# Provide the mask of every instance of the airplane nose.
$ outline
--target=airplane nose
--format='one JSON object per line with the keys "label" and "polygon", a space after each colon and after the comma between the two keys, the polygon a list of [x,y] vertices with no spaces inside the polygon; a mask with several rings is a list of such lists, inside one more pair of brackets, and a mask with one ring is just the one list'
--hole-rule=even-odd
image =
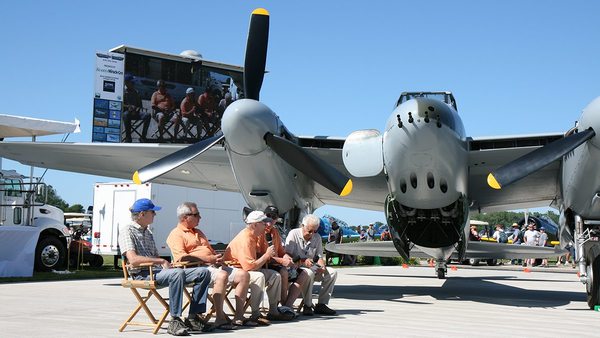
{"label": "airplane nose", "polygon": [[278,124],[276,115],[265,105],[257,101],[249,99],[240,99],[230,104],[223,115],[222,122],[222,130],[230,150],[242,155],[250,155],[258,153],[266,149],[267,146],[263,138],[267,131],[277,135],[277,130]]}

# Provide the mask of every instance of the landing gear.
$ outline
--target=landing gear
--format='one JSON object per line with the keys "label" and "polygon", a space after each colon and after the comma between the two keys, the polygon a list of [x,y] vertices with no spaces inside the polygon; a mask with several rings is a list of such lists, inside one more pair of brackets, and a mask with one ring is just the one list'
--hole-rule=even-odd
{"label": "landing gear", "polygon": [[600,305],[600,255],[598,255],[598,247],[593,247],[597,250],[591,250],[588,252],[596,254],[592,257],[588,257],[588,263],[586,266],[586,284],[587,302],[590,309],[594,309],[596,306]]}
{"label": "landing gear", "polygon": [[587,302],[590,309],[594,309],[596,306],[600,306],[600,242],[597,241],[600,236],[600,232],[597,222],[590,222],[586,225],[584,221],[579,215],[574,215],[576,250],[576,259],[579,269],[580,281],[586,286]]}
{"label": "landing gear", "polygon": [[446,277],[447,269],[447,265],[445,260],[440,260],[436,259],[436,264],[435,266],[436,272],[438,279],[445,279]]}

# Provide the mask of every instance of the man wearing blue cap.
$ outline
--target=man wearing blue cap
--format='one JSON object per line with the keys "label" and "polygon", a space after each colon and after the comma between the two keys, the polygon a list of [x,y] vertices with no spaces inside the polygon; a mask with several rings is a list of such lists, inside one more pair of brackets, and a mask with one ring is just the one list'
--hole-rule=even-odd
{"label": "man wearing blue cap", "polygon": [[[188,335],[188,330],[195,331],[211,331],[212,327],[201,320],[198,316],[206,311],[207,290],[211,279],[210,272],[204,267],[181,269],[172,267],[170,262],[158,256],[158,252],[152,234],[147,227],[153,222],[156,212],[162,208],[156,205],[149,199],[143,198],[137,200],[130,209],[132,221],[121,229],[118,240],[121,252],[125,255],[130,265],[129,271],[132,277],[138,280],[149,279],[149,272],[136,267],[144,263],[152,263],[157,266],[154,270],[154,278],[159,285],[169,285],[169,308],[172,318],[168,327],[168,333],[177,336]],[[193,283],[193,294],[188,317],[184,320],[181,319],[183,289],[186,283]]]}

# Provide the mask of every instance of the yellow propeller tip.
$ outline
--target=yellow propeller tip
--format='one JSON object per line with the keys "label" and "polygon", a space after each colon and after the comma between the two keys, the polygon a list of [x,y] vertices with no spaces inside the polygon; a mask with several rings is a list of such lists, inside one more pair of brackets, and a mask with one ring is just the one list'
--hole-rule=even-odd
{"label": "yellow propeller tip", "polygon": [[345,196],[349,195],[351,193],[353,186],[352,180],[350,178],[344,187],[344,188],[340,194],[340,196],[344,197]]}
{"label": "yellow propeller tip", "polygon": [[494,189],[500,190],[501,189],[501,185],[499,184],[495,178],[492,173],[490,173],[487,178],[487,182],[490,187]]}
{"label": "yellow propeller tip", "polygon": [[133,173],[133,182],[136,184],[142,184],[141,180],[140,180],[138,171],[135,171],[134,175]]}
{"label": "yellow propeller tip", "polygon": [[264,15],[269,16],[269,12],[266,9],[262,8],[256,8],[252,13],[252,15],[256,15],[254,14],[260,15]]}

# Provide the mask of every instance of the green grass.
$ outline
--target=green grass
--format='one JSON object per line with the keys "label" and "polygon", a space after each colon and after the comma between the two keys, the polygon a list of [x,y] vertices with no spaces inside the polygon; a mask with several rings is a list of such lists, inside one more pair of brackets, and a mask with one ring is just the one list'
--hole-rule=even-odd
{"label": "green grass", "polygon": [[13,283],[30,282],[53,281],[75,280],[88,279],[94,279],[109,278],[122,277],[123,275],[121,268],[115,270],[113,266],[113,256],[103,256],[104,260],[104,266],[97,268],[93,268],[83,264],[78,271],[73,266],[68,270],[72,273],[64,274],[49,272],[34,272],[33,277],[12,277],[0,278],[0,283]]}

